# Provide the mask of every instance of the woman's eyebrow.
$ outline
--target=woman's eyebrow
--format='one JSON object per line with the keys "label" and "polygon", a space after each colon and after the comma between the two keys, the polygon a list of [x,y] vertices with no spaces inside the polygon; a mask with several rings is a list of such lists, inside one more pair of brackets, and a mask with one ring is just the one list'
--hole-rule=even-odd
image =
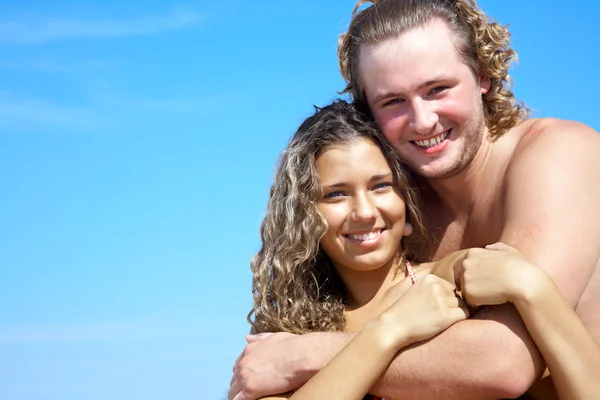
{"label": "woman's eyebrow", "polygon": [[342,187],[348,185],[344,182],[339,182],[332,184],[322,185],[323,188],[337,188]]}
{"label": "woman's eyebrow", "polygon": [[392,177],[392,174],[390,173],[385,173],[387,174],[383,174],[373,175],[375,176],[371,177],[370,182],[377,181],[385,179],[388,179]]}
{"label": "woman's eyebrow", "polygon": [[[369,182],[372,182],[391,178],[393,174],[389,173],[384,173],[386,174],[379,174],[372,176],[369,180]],[[323,188],[337,188],[347,186],[347,182],[335,182],[337,183],[329,184],[324,184],[320,186]]]}

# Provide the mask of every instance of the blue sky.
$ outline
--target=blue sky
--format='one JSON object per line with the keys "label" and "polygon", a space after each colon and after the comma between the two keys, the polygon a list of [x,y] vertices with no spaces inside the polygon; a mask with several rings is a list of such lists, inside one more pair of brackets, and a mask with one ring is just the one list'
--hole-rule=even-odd
{"label": "blue sky", "polygon": [[[181,3],[169,1],[62,1],[42,2],[1,0],[0,5],[0,291],[0,398],[9,400],[182,399],[220,399],[227,391],[232,363],[244,346],[244,335],[250,328],[244,319],[251,305],[249,260],[259,247],[258,227],[264,212],[276,158],[299,123],[312,112],[312,104],[325,105],[343,86],[336,63],[336,38],[346,28],[354,1],[202,1]],[[534,108],[534,115],[579,120],[600,130],[595,82],[600,66],[600,51],[596,17],[600,6],[587,0],[557,1],[484,0],[480,5],[502,23],[509,23],[521,62],[513,72],[517,96]]]}

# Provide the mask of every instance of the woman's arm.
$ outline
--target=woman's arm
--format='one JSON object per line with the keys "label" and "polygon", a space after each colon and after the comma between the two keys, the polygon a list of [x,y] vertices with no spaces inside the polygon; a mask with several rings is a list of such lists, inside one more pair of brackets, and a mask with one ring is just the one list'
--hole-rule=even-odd
{"label": "woman's arm", "polygon": [[361,330],[335,358],[290,397],[295,400],[338,399],[342,400],[352,399],[361,400],[375,382],[386,369],[398,350],[409,345],[432,337],[455,323],[468,317],[468,313],[464,304],[454,293],[454,285],[447,282],[434,275],[427,275],[421,279],[387,310]]}
{"label": "woman's arm", "polygon": [[527,328],[545,360],[560,399],[600,399],[600,349],[574,311],[562,296],[551,279],[542,269],[530,264],[533,268],[529,271],[531,284],[520,284],[521,290],[513,301]]}
{"label": "woman's arm", "polygon": [[529,262],[515,249],[501,243],[470,252],[465,259],[462,267],[461,288],[468,303],[475,306],[513,302],[530,334],[544,358],[560,399],[600,399],[600,349],[574,311],[561,294],[552,280],[541,268]]}
{"label": "woman's arm", "polygon": [[399,348],[405,345],[407,339],[399,340],[397,346],[391,337],[386,338],[385,322],[380,321],[374,321],[363,329],[331,362],[290,397],[294,400],[311,399],[363,399],[373,384],[386,368]]}
{"label": "woman's arm", "polygon": [[424,263],[419,266],[422,267],[430,273],[435,275],[455,285],[459,277],[454,274],[461,269],[455,267],[463,262],[462,261],[466,256],[469,250],[467,249],[453,252],[441,259],[433,262]]}

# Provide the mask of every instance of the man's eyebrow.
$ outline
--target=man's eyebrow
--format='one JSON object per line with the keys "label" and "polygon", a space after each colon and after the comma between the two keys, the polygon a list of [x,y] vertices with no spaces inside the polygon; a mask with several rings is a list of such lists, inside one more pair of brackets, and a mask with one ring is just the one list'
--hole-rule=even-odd
{"label": "man's eyebrow", "polygon": [[403,97],[403,94],[399,92],[384,92],[375,96],[373,103],[377,103],[384,99],[389,98]]}
{"label": "man's eyebrow", "polygon": [[443,82],[447,81],[451,79],[450,77],[443,75],[441,75],[422,83],[422,84],[419,85],[417,89],[420,90],[426,87],[434,85]]}
{"label": "man's eyebrow", "polygon": [[[421,90],[426,87],[441,83],[441,82],[448,81],[452,78],[444,75],[439,76],[434,78],[426,81],[417,86],[417,90]],[[404,96],[404,93],[391,91],[389,92],[385,92],[375,96],[373,103],[377,103],[384,99],[389,98],[401,97]]]}

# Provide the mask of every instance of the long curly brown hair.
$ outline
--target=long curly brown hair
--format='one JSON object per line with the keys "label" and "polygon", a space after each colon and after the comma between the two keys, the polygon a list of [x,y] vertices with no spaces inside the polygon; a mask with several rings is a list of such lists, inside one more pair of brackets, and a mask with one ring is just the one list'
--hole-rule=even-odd
{"label": "long curly brown hair", "polygon": [[[484,76],[491,80],[490,90],[483,96],[485,119],[492,138],[500,136],[529,116],[529,109],[521,102],[516,100],[511,88],[512,81],[507,72],[518,55],[510,46],[510,34],[505,26],[491,20],[481,11],[474,0],[359,0],[352,13],[352,18],[347,32],[341,35],[338,42],[338,60],[342,74],[347,84],[343,92],[349,92],[361,108],[368,109],[363,87],[361,85],[359,65],[359,54],[362,44],[375,45],[438,18],[447,22],[454,33],[455,45],[459,55],[476,77]],[[371,2],[370,6],[361,10],[361,6]]]}
{"label": "long curly brown hair", "polygon": [[390,167],[394,178],[394,182],[406,205],[406,217],[413,227],[413,234],[401,240],[402,252],[398,258],[398,268],[404,259],[421,262],[426,242],[425,231],[419,210],[417,192],[410,182],[406,170],[394,150],[373,122],[366,119],[354,105],[343,100],[338,100],[325,107],[319,109],[300,126],[280,158],[271,191],[266,214],[261,225],[262,246],[251,262],[253,277],[253,308],[248,316],[248,321],[259,331],[278,332],[282,331],[300,334],[317,331],[342,331],[345,325],[344,309],[345,305],[343,285],[328,256],[320,248],[319,242],[327,230],[327,224],[317,207],[322,194],[315,160],[328,148],[333,145],[367,139],[379,147]]}

